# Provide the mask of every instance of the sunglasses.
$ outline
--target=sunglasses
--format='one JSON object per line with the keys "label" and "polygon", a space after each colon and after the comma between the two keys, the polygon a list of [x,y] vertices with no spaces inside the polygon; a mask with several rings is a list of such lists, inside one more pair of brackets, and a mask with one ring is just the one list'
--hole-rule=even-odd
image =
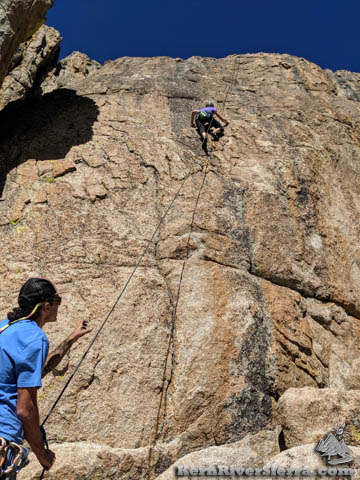
{"label": "sunglasses", "polygon": [[45,302],[55,303],[59,305],[61,304],[62,298],[57,294],[52,295],[49,299],[48,298]]}

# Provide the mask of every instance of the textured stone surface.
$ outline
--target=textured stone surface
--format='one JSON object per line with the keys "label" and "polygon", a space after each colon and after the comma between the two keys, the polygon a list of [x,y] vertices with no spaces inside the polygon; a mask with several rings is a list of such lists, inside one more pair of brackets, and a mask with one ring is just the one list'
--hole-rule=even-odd
{"label": "textured stone surface", "polygon": [[[334,468],[339,469],[354,469],[355,473],[350,477],[348,475],[344,477],[356,480],[359,478],[360,454],[360,448],[348,444],[353,452],[354,458],[353,462],[349,463],[336,465],[335,467],[331,465],[327,465],[326,460],[318,452],[314,451],[317,444],[315,443],[303,445],[286,450],[280,453],[270,460],[268,464],[270,467],[277,468],[281,467],[286,468],[305,468],[315,472],[319,469],[330,469]],[[342,476],[336,476],[332,474],[331,477],[338,478],[345,478]],[[320,477],[310,476],[310,478],[318,478]],[[305,478],[299,476],[295,478]],[[294,478],[293,476],[289,478]]]}
{"label": "textured stone surface", "polygon": [[[259,434],[252,437],[253,444],[249,445],[251,436],[245,437],[242,441],[229,445],[218,447],[212,447],[187,455],[179,460],[165,472],[155,480],[170,480],[175,478],[174,471],[177,466],[184,466],[196,469],[200,469],[206,466],[222,465],[229,466],[236,466],[244,468],[259,468],[276,469],[294,469],[309,470],[316,473],[320,469],[329,469],[333,468],[342,469],[354,469],[356,473],[350,477],[357,480],[359,477],[358,469],[360,464],[360,447],[350,446],[354,456],[354,460],[350,463],[339,465],[335,467],[327,464],[319,453],[315,451],[316,443],[303,445],[286,450],[276,454],[276,449],[275,444],[271,452],[271,442],[267,442]],[[227,476],[223,477],[233,479],[239,478],[239,476]],[[305,478],[292,474],[290,478]],[[275,475],[262,475],[266,478],[272,477]],[[317,475],[310,475],[311,479]],[[349,478],[348,474],[345,478]]]}
{"label": "textured stone surface", "polygon": [[[147,468],[149,461],[155,474],[167,470],[157,478],[161,480],[173,478],[174,466],[182,463],[191,466],[219,463],[246,464],[260,466],[279,452],[278,439],[279,429],[272,431],[263,431],[253,435],[248,435],[241,441],[228,445],[212,447],[189,454],[182,458],[168,469],[171,464],[171,458],[177,446],[173,444],[160,444],[150,452],[149,447],[130,449],[112,448],[92,442],[80,442],[64,443],[52,446],[58,460],[53,468],[47,475],[48,480],[55,480],[66,474],[66,480],[74,480],[82,478],[97,478],[127,480],[135,480],[142,477]],[[36,465],[36,459],[32,453],[30,459],[32,467],[24,469],[20,475],[23,480],[34,480],[38,478],[41,471],[40,465]]]}
{"label": "textured stone surface", "polygon": [[86,54],[76,51],[71,54],[44,72],[40,80],[42,93],[49,93],[57,88],[61,88],[65,85],[74,84],[83,81],[85,77],[99,69],[102,66],[97,62],[90,59]]}
{"label": "textured stone surface", "polygon": [[[221,465],[229,465],[246,466],[254,468],[259,468],[268,463],[272,457],[279,453],[278,437],[279,431],[262,431],[255,435],[248,435],[241,441],[227,445],[210,447],[202,450],[191,453],[181,458],[173,465],[155,480],[171,480],[175,478],[174,471],[175,467],[182,466],[197,469],[208,466]],[[234,478],[228,476],[224,478]]]}
{"label": "textured stone surface", "polygon": [[0,109],[4,108],[10,101],[15,101],[24,98],[34,85],[37,76],[40,75],[42,70],[46,71],[47,65],[56,62],[59,51],[59,45],[62,40],[59,33],[55,29],[43,25],[28,41],[23,43],[20,48],[21,52],[17,61],[18,65],[13,67],[5,78],[0,90]]}
{"label": "textured stone surface", "polygon": [[275,380],[273,386],[274,393],[276,397],[283,394],[288,388],[305,386],[322,388],[327,387],[347,390],[352,389],[359,389],[359,377],[357,366],[359,361],[360,327],[359,322],[353,317],[347,315],[342,307],[332,303],[327,304],[315,299],[302,297],[299,293],[288,288],[275,285],[271,282],[262,280],[261,287],[264,297],[264,301],[272,319],[272,355]]}
{"label": "textured stone surface", "polygon": [[[16,299],[18,289],[28,276],[42,274],[53,279],[64,296],[57,324],[46,327],[52,344],[58,343],[80,318],[87,318],[95,329],[99,327],[184,179],[185,184],[116,309],[48,423],[49,438],[52,443],[91,441],[109,448],[148,451],[149,460],[143,462],[136,478],[155,478],[185,454],[214,446],[241,441],[246,436],[287,422],[279,417],[278,400],[291,386],[298,389],[299,402],[305,387],[358,391],[360,285],[359,224],[360,213],[359,152],[360,75],[347,72],[324,71],[312,63],[291,56],[257,54],[214,59],[125,58],[76,72],[75,60],[86,66],[88,61],[76,55],[59,74],[60,84],[52,71],[40,86],[46,94],[10,104],[1,113],[0,233],[3,247],[0,262],[0,308],[4,316]],[[210,158],[204,156],[196,132],[190,128],[190,112],[212,97],[230,124],[219,144],[209,141]],[[40,396],[41,415],[47,412],[86,348],[84,338],[46,381]],[[309,422],[302,441],[311,441],[316,424]],[[191,221],[194,228],[188,245],[189,257],[183,270]],[[194,217],[194,209],[206,169],[207,173]]]}
{"label": "textured stone surface", "polygon": [[360,444],[359,437],[360,406],[359,408],[360,390],[347,391],[334,389],[317,389],[306,387],[301,389],[292,388],[286,391],[283,396],[279,399],[279,418],[283,428],[286,448],[289,448],[316,441],[317,442],[328,432],[338,426],[346,425],[345,430],[351,440],[351,444]]}
{"label": "textured stone surface", "polygon": [[[143,465],[148,455],[148,448],[140,448],[135,450],[116,448],[112,448],[92,442],[75,442],[69,443],[65,442],[64,444],[52,446],[57,459],[53,469],[45,474],[48,480],[55,480],[59,478],[66,478],[66,480],[77,480],[81,478],[132,480],[138,479]],[[34,455],[30,453],[30,466],[24,469],[19,476],[21,480],[38,480],[42,470]]]}
{"label": "textured stone surface", "polygon": [[0,7],[0,86],[5,76],[8,72],[11,63],[17,62],[14,56],[17,50],[22,43],[27,41],[38,29],[44,23],[46,13],[52,6],[54,0],[2,0]]}

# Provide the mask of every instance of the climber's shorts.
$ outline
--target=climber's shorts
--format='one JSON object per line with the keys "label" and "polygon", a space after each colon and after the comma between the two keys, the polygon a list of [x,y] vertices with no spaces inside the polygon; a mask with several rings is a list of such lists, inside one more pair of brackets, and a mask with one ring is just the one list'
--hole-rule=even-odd
{"label": "climber's shorts", "polygon": [[213,117],[212,121],[203,123],[198,119],[195,119],[198,131],[200,134],[200,136],[203,132],[207,132],[209,128],[209,125],[211,125],[210,129],[211,128],[216,128],[214,129],[220,128],[222,129],[221,123],[214,118]]}

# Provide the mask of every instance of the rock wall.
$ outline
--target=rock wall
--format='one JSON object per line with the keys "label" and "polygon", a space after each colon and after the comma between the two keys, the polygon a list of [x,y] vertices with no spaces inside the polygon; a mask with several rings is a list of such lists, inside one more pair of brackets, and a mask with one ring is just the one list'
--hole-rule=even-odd
{"label": "rock wall", "polygon": [[[54,0],[1,0],[0,9],[0,87],[6,75],[14,68],[18,65],[21,60],[26,43],[43,24],[45,21],[45,16],[48,9],[52,7]],[[4,107],[4,101],[0,91],[0,106]],[[22,78],[16,78],[21,84]]]}
{"label": "rock wall", "polygon": [[41,76],[42,71],[46,72],[49,64],[56,63],[59,51],[59,45],[62,40],[59,33],[54,29],[44,25],[26,42],[22,43],[18,50],[18,57],[12,68],[4,80],[0,90],[0,108],[4,108],[8,103],[25,98],[26,96],[36,84],[38,76]]}
{"label": "rock wall", "polygon": [[[321,428],[310,419],[305,432],[293,427],[305,414],[295,403],[309,398],[309,391],[326,391],[336,399],[345,391],[359,392],[360,283],[359,226],[360,201],[359,164],[360,74],[325,71],[307,61],[287,55],[236,55],[221,59],[193,57],[186,60],[166,58],[120,58],[101,67],[78,52],[41,75],[31,98],[15,100],[0,111],[1,130],[0,234],[2,239],[0,305],[4,317],[15,301],[20,286],[29,276],[42,274],[54,280],[64,299],[57,324],[45,327],[53,346],[63,338],[80,318],[89,319],[95,330],[99,327],[181,185],[185,182],[118,306],[47,424],[49,440],[62,457],[47,478],[95,478],[152,479],[166,471],[176,460],[195,451],[230,444],[240,451],[243,439],[276,438],[269,451],[289,448],[318,441]],[[190,112],[211,98],[230,123],[220,143],[209,141],[209,156],[204,155],[197,133],[190,128]],[[84,351],[88,339],[83,339],[45,381],[40,397],[41,414],[45,416]],[[336,423],[357,413],[351,397],[329,417]],[[21,478],[37,478],[36,468],[24,470]],[[327,398],[317,396],[313,417]],[[357,443],[357,425],[353,426],[352,444]],[[96,458],[86,466],[87,454]],[[322,436],[332,426],[325,424]]]}

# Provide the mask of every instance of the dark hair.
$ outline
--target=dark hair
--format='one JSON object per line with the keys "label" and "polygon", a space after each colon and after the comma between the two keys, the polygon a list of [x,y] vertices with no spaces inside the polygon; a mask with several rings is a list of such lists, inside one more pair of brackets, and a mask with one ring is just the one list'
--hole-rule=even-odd
{"label": "dark hair", "polygon": [[[37,304],[42,303],[49,300],[52,296],[56,294],[56,290],[53,284],[48,280],[44,278],[30,278],[21,288],[19,293],[18,300],[19,307],[15,307],[12,312],[8,312],[7,318],[8,318],[10,322],[20,319],[20,318],[29,316]],[[42,308],[38,308],[35,313],[31,317],[32,320],[36,320],[39,316]]]}
{"label": "dark hair", "polygon": [[[26,317],[31,313],[32,309],[28,311],[26,311],[18,307],[15,307],[12,311],[7,313],[7,317],[10,322],[12,322],[19,319],[19,318]],[[39,316],[41,311],[40,307],[31,317],[32,320],[36,320]]]}

